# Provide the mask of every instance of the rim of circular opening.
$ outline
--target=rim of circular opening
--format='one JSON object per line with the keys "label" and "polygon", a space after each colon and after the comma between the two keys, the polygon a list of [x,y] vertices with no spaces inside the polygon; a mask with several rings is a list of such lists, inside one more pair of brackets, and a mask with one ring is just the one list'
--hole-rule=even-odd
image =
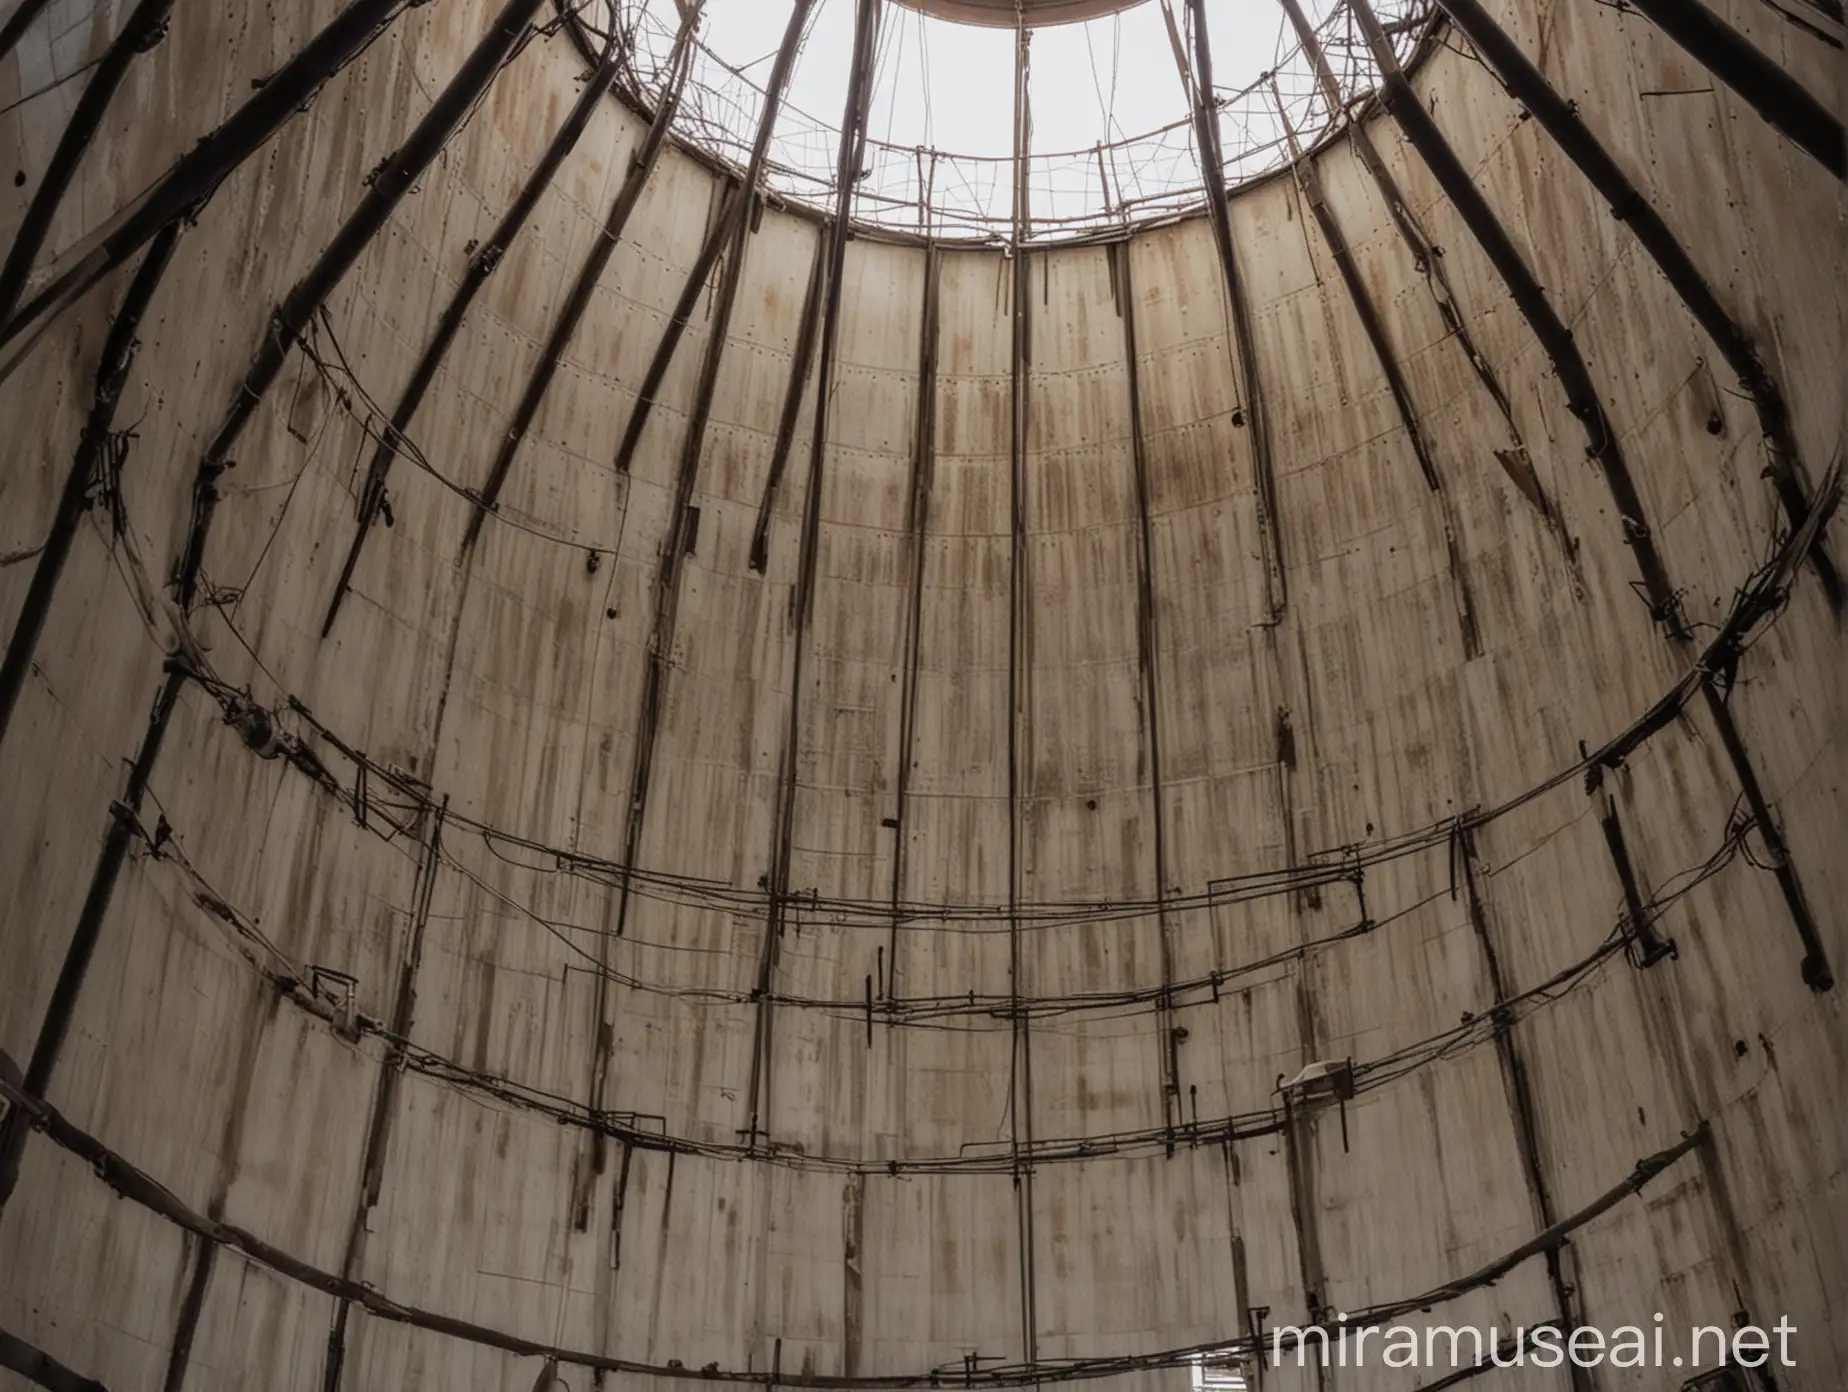
{"label": "rim of circular opening", "polygon": [[[1013,154],[963,154],[935,147],[887,142],[868,135],[866,150],[917,162],[921,171],[918,196],[902,197],[862,187],[856,191],[849,224],[856,236],[870,240],[1000,247],[1015,241],[1012,213],[982,213],[937,202],[936,171],[942,166],[998,167],[1014,164]],[[1121,199],[1075,215],[1029,214],[1022,244],[1031,248],[1117,239],[1138,230],[1171,224],[1197,215],[1206,207],[1206,190],[1193,143],[1192,113],[1152,130],[1070,151],[1032,153],[1029,165],[1098,160],[1108,193],[1108,166],[1114,156],[1138,146],[1184,136],[1195,172],[1193,178],[1141,197]],[[1362,65],[1365,82],[1352,82],[1355,47],[1348,46],[1349,82],[1341,86],[1339,106],[1331,106],[1318,85],[1308,106],[1320,112],[1313,126],[1296,128],[1226,159],[1225,182],[1229,194],[1264,182],[1325,147],[1370,110],[1378,100],[1378,76],[1369,54]],[[758,194],[767,204],[825,223],[833,220],[832,153],[824,165],[805,170],[770,159]],[[1374,0],[1403,68],[1409,75],[1435,50],[1444,15],[1434,0]],[[677,124],[669,134],[674,145],[696,161],[735,180],[742,177],[745,162],[727,153],[727,142],[741,151],[749,147],[749,132],[731,132],[729,142],[710,139]],[[1216,108],[1222,115],[1242,101],[1262,101],[1261,89],[1271,88],[1269,108],[1276,111],[1280,97],[1274,79],[1288,62],[1308,63],[1300,42],[1285,48],[1285,60],[1242,89],[1216,88]],[[611,88],[612,97],[644,117],[651,116],[659,97],[630,46],[626,70]],[[564,28],[587,65],[595,67],[608,32],[585,19],[584,7],[554,0]],[[761,101],[763,87],[696,35],[694,42],[703,61]],[[838,123],[802,110],[785,99],[779,125],[793,114],[838,140]],[[1315,27],[1324,44],[1345,10],[1347,0],[1339,0]],[[892,0],[895,5],[930,13],[932,0]],[[1146,0],[1110,1],[1099,15],[1127,9]],[[718,97],[717,90],[693,77],[701,90]]]}

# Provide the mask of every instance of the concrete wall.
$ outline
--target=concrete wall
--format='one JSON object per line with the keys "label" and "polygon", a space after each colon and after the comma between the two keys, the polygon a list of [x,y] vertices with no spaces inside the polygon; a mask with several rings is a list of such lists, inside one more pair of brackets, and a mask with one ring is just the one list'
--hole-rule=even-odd
{"label": "concrete wall", "polygon": [[[348,1261],[387,1038],[346,1039],[251,965],[349,973],[361,1016],[385,1022],[415,959],[417,1058],[396,1089],[379,1193],[352,1276],[403,1304],[635,1363],[855,1377],[1151,1353],[1238,1337],[1253,1305],[1288,1321],[1410,1297],[1495,1261],[1705,1120],[1714,1140],[1571,1238],[1563,1275],[1597,1324],[1791,1319],[1802,1332],[1782,1389],[1835,1388],[1848,1364],[1845,1160],[1841,993],[1812,994],[1778,885],[1744,853],[1687,887],[1726,842],[1741,790],[1699,701],[1609,778],[1639,877],[1679,955],[1644,972],[1611,957],[1544,1001],[1527,995],[1596,952],[1624,911],[1596,800],[1571,776],[1475,830],[1476,917],[1447,820],[1515,802],[1634,724],[1695,660],[1651,623],[1615,508],[1545,354],[1435,182],[1383,118],[1369,132],[1441,257],[1464,327],[1509,402],[1499,410],[1347,143],[1315,165],[1403,373],[1442,488],[1429,489],[1377,358],[1297,182],[1282,176],[1236,194],[1231,216],[1262,396],[1244,401],[1220,263],[1204,219],[1028,257],[850,241],[820,478],[811,477],[812,381],[774,498],[763,570],[750,563],[820,230],[772,209],[749,238],[695,486],[701,526],[659,628],[661,554],[715,297],[702,298],[626,475],[611,461],[719,197],[709,171],[671,150],[649,183],[476,545],[463,534],[510,415],[643,132],[614,101],[602,108],[477,303],[409,432],[430,469],[401,460],[332,634],[320,636],[372,446],[449,294],[573,100],[582,64],[563,37],[530,44],[335,291],[310,341],[329,373],[296,351],[235,452],[203,566],[220,599],[189,616],[215,674],[272,709],[349,797],[247,747],[202,684],[185,687],[143,809],[173,840],[123,869],[48,1100],[190,1204],[331,1272]],[[30,1055],[177,620],[158,592],[185,537],[194,469],[281,297],[330,237],[493,13],[476,0],[415,7],[211,199],[154,297],[121,408],[125,537],[85,522],[0,756],[0,1049]],[[1672,289],[1576,170],[1470,57],[1439,51],[1416,83],[1586,355],[1688,614],[1717,623],[1782,527],[1753,413]],[[1842,450],[1841,189],[1636,15],[1559,0],[1493,6],[1673,227],[1784,387],[1812,481]],[[0,1326],[115,1388],[320,1388],[335,1300],[224,1251],[200,1277],[202,1248],[36,1137],[0,1226]],[[1731,708],[1838,968],[1844,964],[1842,630],[1807,572],[1741,666]],[[169,39],[137,64],[59,216],[45,260],[57,266],[335,10],[179,7]],[[121,273],[79,303],[5,384],[0,551],[37,544],[77,444]],[[353,1313],[344,1388],[525,1388],[540,1362]],[[125,6],[59,6],[0,71],[1,106],[104,45]],[[22,182],[4,192],[10,233],[68,113],[75,82],[0,115]],[[1539,1258],[1427,1317],[1513,1326],[1559,1315]],[[1285,1124],[1275,1083],[1316,1058],[1364,1064],[1361,1096]],[[1014,273],[1030,276],[1022,490],[1012,489]],[[1761,4],[1731,14],[1821,92],[1828,63]],[[1353,858],[1361,877],[1254,896],[1252,875]],[[617,876],[644,746],[653,758],[627,917]],[[1260,519],[1254,403],[1269,433],[1277,516]],[[645,664],[654,633],[669,635],[659,718],[644,718]],[[784,844],[793,904],[773,945],[765,890]],[[809,490],[820,490],[809,619],[797,622]],[[1519,1023],[1429,1044],[1495,1008],[1498,977]],[[364,826],[352,804],[358,770],[326,734],[375,760]],[[1553,512],[1538,509],[1496,455],[1524,452]],[[1661,1372],[1603,1369],[1595,1388],[1670,1386]],[[0,568],[9,633],[32,567]],[[1288,599],[1273,613],[1264,527],[1271,524]],[[1409,1388],[1417,1375],[1368,1370],[1328,1384]],[[1186,1371],[1110,1378],[1171,1389]]]}

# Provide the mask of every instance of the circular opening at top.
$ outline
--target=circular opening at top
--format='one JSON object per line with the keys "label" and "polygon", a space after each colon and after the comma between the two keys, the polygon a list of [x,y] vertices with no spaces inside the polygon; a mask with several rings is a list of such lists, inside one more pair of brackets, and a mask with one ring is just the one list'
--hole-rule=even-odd
{"label": "circular opening at top", "polygon": [[900,4],[949,21],[1014,28],[1022,18],[1031,26],[1052,25],[1091,19],[1133,7],[1143,0],[896,0]]}
{"label": "circular opening at top", "polygon": [[[1183,0],[1020,0],[1029,78],[1025,236],[1039,244],[1189,213],[1202,203],[1204,185],[1185,64],[1192,63],[1191,7]],[[853,218],[858,225],[950,239],[1007,242],[1015,227],[1015,74],[1021,51],[1014,0],[899,0],[881,6],[865,161],[854,191]],[[1204,8],[1213,68],[1212,105],[1228,187],[1271,172],[1327,136],[1377,81],[1377,71],[1344,0],[1298,0],[1315,42],[1308,50],[1280,0],[1211,0]],[[791,0],[704,0],[691,76],[676,118],[676,132],[689,143],[741,169],[747,162],[765,104],[764,92],[791,15]],[[833,184],[853,50],[856,0],[813,0],[787,95],[773,133],[765,181],[771,192],[826,211],[835,205]],[[633,51],[635,76],[651,96],[665,82],[674,41],[692,0],[605,0],[578,10],[596,48],[611,22]],[[1432,0],[1374,0],[1403,61],[1410,61],[1426,33]]]}

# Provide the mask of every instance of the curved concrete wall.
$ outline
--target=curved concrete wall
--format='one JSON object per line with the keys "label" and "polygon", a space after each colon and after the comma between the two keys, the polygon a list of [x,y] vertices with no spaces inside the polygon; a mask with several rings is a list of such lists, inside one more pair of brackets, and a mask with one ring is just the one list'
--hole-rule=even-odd
{"label": "curved concrete wall", "polygon": [[[1134,1360],[1329,1311],[1383,1307],[1470,1275],[1585,1207],[1704,1121],[1712,1138],[1546,1256],[1407,1319],[1512,1326],[1566,1315],[1616,1325],[1793,1321],[1802,1332],[1782,1389],[1836,1387],[1844,1366],[1843,1007],[1799,978],[1803,952],[1759,835],[1733,836],[1742,790],[1711,709],[1690,694],[1588,797],[1580,756],[1626,734],[1674,687],[1784,534],[1753,410],[1669,284],[1575,168],[1470,56],[1442,50],[1416,86],[1583,349],[1696,640],[1671,642],[1637,593],[1635,550],[1536,337],[1417,154],[1377,115],[1368,133],[1440,260],[1472,358],[1351,144],[1320,151],[1313,169],[1406,381],[1435,491],[1301,185],[1286,176],[1238,192],[1230,212],[1261,396],[1244,400],[1221,263],[1204,219],[1029,256],[851,240],[819,478],[811,475],[811,380],[752,564],[821,229],[767,209],[749,239],[729,325],[701,297],[626,474],[612,464],[650,361],[721,201],[711,173],[670,149],[649,181],[476,543],[465,532],[510,417],[644,131],[616,102],[601,107],[474,306],[420,411],[344,605],[321,636],[372,450],[449,295],[577,96],[581,62],[554,36],[526,46],[338,287],[232,453],[189,623],[212,679],[184,682],[139,820],[169,828],[122,868],[46,1100],[193,1209],[395,1301],[531,1341],[667,1369],[861,1378],[1129,1356],[1111,1383],[1175,1387],[1188,1373]],[[0,1049],[31,1055],[181,617],[163,588],[187,534],[196,466],[282,299],[490,20],[479,0],[412,8],[204,207],[154,294],[119,411],[121,535],[101,505],[79,534],[0,755]],[[0,1225],[0,1327],[114,1388],[322,1388],[334,1329],[346,1388],[530,1387],[541,1358],[374,1316],[117,1198],[80,1156],[35,1135]],[[1640,18],[1580,0],[1492,7],[1667,220],[1783,387],[1812,485],[1842,450],[1841,187]],[[1806,570],[1742,658],[1727,704],[1835,964],[1844,961],[1842,627]],[[334,12],[322,3],[260,12],[181,6],[168,39],[133,67],[46,244],[55,270]],[[37,544],[79,443],[122,271],[68,312],[4,385],[3,549]],[[56,6],[0,72],[8,103],[101,50],[123,7]],[[696,483],[697,535],[666,589],[662,559],[702,356],[725,337]],[[1601,818],[1607,789],[1669,959],[1643,970],[1605,949],[1626,908]],[[0,116],[23,181],[6,195],[9,236],[69,114],[75,82]],[[1745,0],[1729,16],[1821,93],[1829,66],[1813,40]],[[1285,1108],[1278,1079],[1349,1057],[1361,1089],[1344,1107]],[[274,713],[285,756],[262,758],[225,717],[237,688]],[[1013,274],[1028,275],[1027,352],[1016,377]],[[0,568],[9,632],[33,566]],[[1656,1371],[1601,1368],[1591,1387],[1655,1387]],[[1265,517],[1257,427],[1267,431],[1276,511]]]}

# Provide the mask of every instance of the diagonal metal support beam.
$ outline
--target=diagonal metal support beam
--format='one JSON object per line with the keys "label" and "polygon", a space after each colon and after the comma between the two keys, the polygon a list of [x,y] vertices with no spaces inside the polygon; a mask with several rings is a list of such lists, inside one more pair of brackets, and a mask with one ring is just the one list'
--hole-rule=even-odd
{"label": "diagonal metal support beam", "polygon": [[78,1374],[43,1351],[0,1329],[0,1367],[18,1374],[29,1382],[50,1392],[109,1392],[105,1384]]}
{"label": "diagonal metal support beam", "polygon": [[1410,390],[1369,289],[1324,192],[1314,159],[1305,156],[1280,93],[1276,104],[1292,156],[1292,171],[1333,261],[1352,307],[1384,376],[1397,413],[1425,481],[1436,502],[1445,537],[1448,564],[1465,658],[1479,657],[1482,649],[1473,596],[1463,563],[1454,511],[1412,402]]}
{"label": "diagonal metal support beam", "polygon": [[499,498],[515,458],[537,414],[565,352],[581,324],[597,286],[660,159],[692,67],[694,33],[703,7],[703,0],[686,8],[670,61],[671,75],[640,150],[633,158],[599,237],[595,240],[564,303],[513,416],[466,529],[462,549],[466,554],[477,542],[486,513],[497,510]]}
{"label": "diagonal metal support beam", "polygon": [[1265,551],[1267,605],[1272,622],[1280,618],[1287,603],[1287,585],[1276,477],[1269,427],[1244,284],[1232,236],[1223,153],[1214,98],[1212,56],[1203,0],[1187,0],[1193,35],[1191,68],[1171,12],[1165,8],[1184,86],[1192,106],[1197,151],[1207,193],[1208,211],[1227,291],[1243,399],[1243,410],[1233,418],[1249,428],[1259,512],[1259,530]]}
{"label": "diagonal metal support beam", "polygon": [[[1479,382],[1492,399],[1507,428],[1511,448],[1494,453],[1524,498],[1532,503],[1559,544],[1576,583],[1582,588],[1576,544],[1556,501],[1549,496],[1531,465],[1526,445],[1506,391],[1484,353],[1477,346],[1464,319],[1441,254],[1406,201],[1395,177],[1380,157],[1365,120],[1349,120],[1346,130],[1350,146],[1375,184],[1450,337],[1463,352]],[[1344,97],[1321,42],[1298,0],[1279,0],[1315,73],[1330,116],[1344,111]]]}
{"label": "diagonal metal support beam", "polygon": [[618,473],[630,474],[634,459],[660,390],[686,330],[730,241],[733,212],[740,202],[750,203],[751,197],[735,184],[728,184],[721,197],[717,215],[689,275],[650,363],[613,462]]}
{"label": "diagonal metal support beam", "polygon": [[38,253],[80,165],[133,61],[163,40],[174,0],[140,0],[98,63],[60,137],[59,142],[21,222],[0,273],[0,323],[4,323],[18,305]]}
{"label": "diagonal metal support beam", "polygon": [[1627,0],[1628,6],[1638,11],[1761,114],[1765,120],[1839,179],[1848,180],[1848,152],[1843,123],[1780,66],[1698,0]]}
{"label": "diagonal metal support beam", "polygon": [[[1601,465],[1628,540],[1636,554],[1653,615],[1673,642],[1684,645],[1691,637],[1608,419],[1604,413],[1581,353],[1487,203],[1407,83],[1368,0],[1351,0],[1351,7],[1383,72],[1384,104],[1437,179],[1501,275],[1552,362],[1575,413],[1587,430],[1591,455]],[[1833,989],[1834,980],[1827,953],[1774,816],[1724,698],[1710,672],[1701,681],[1702,694],[1772,858],[1772,868],[1804,950],[1801,972],[1806,984],[1819,993]],[[1821,507],[1807,505],[1796,533],[1808,533],[1812,554],[1832,504]],[[1639,200],[1618,207],[1633,218],[1648,206]],[[1665,226],[1651,236],[1674,243]],[[1514,67],[1515,55],[1501,50],[1500,59]],[[1655,254],[1673,256],[1668,247],[1657,245]],[[1477,26],[1485,39],[1492,39],[1486,28]]]}
{"label": "diagonal metal support beam", "polygon": [[783,411],[753,533],[749,562],[751,569],[763,574],[767,565],[770,520],[792,450],[820,326],[829,249],[827,237],[818,243],[807,289]]}
{"label": "diagonal metal support beam", "polygon": [[[1740,323],[1729,313],[1658,210],[1624,172],[1567,101],[1477,0],[1437,0],[1438,4],[1474,46],[1484,62],[1608,202],[1614,215],[1628,226],[1741,383],[1753,403],[1767,447],[1772,481],[1793,531],[1802,529],[1812,504],[1785,398]],[[1833,612],[1840,613],[1844,605],[1843,579],[1821,544],[1810,549],[1809,558]],[[1676,9],[1699,9],[1688,0],[1678,0]],[[1842,140],[1838,126],[1835,144],[1839,152]]]}
{"label": "diagonal metal support beam", "polygon": [[1620,516],[1625,540],[1635,555],[1651,616],[1671,638],[1685,642],[1691,635],[1650,530],[1639,493],[1580,349],[1527,263],[1477,185],[1410,86],[1368,0],[1351,0],[1351,9],[1373,53],[1382,76],[1382,103],[1454,206],[1507,289],[1559,378],[1570,410],[1586,433],[1588,455],[1598,464]]}
{"label": "diagonal metal support beam", "polygon": [[836,203],[827,231],[826,299],[818,348],[816,415],[812,434],[798,572],[793,599],[793,675],[779,779],[767,920],[755,987],[756,1025],[748,1099],[747,1143],[754,1148],[760,1136],[767,1137],[770,1106],[774,1013],[771,998],[788,913],[805,660],[814,609],[831,392],[841,315],[843,272],[855,191],[863,164],[882,0],[856,0],[853,55],[836,165]]}
{"label": "diagonal metal support beam", "polygon": [[[347,1280],[362,1281],[370,1236],[368,1220],[382,1196],[388,1147],[396,1115],[405,1055],[415,1021],[419,979],[427,932],[442,862],[442,836],[447,798],[431,819],[421,851],[413,890],[410,929],[400,970],[390,1027],[392,1044],[379,1066],[361,1168],[360,1193],[349,1229],[342,1273]],[[323,1392],[338,1392],[346,1359],[351,1301],[339,1301],[328,1335],[323,1370]]]}
{"label": "diagonal metal support beam", "polygon": [[[711,259],[723,253],[725,260],[691,415],[676,470],[674,501],[656,572],[654,611],[644,669],[622,865],[635,866],[646,819],[653,767],[677,621],[679,590],[705,438],[727,340],[731,313],[741,284],[752,213],[774,130],[804,36],[814,0],[794,0],[767,87],[764,106],[743,183],[730,191],[702,258],[704,269],[696,268],[662,350],[669,353],[710,273]],[[618,468],[626,471],[651,394],[646,385],[618,458]],[[593,1060],[591,1108],[603,1111],[607,1072],[604,1053],[600,1048]],[[632,881],[625,873],[619,886],[614,933],[623,936],[632,902]],[[607,1013],[607,980],[599,973],[597,1011],[600,1025]],[[663,373],[665,360],[659,352],[655,363]]]}
{"label": "diagonal metal support beam", "polygon": [[1727,703],[1710,674],[1701,683],[1702,697],[1753,815],[1753,821],[1770,856],[1772,872],[1782,894],[1804,952],[1799,971],[1804,982],[1816,993],[1832,992],[1835,982],[1827,949],[1800,882],[1788,846]]}
{"label": "diagonal metal support beam", "polygon": [[[155,762],[158,758],[188,672],[182,663],[170,657],[160,691],[156,696],[139,750],[132,761],[122,799],[111,804],[104,843],[59,974],[41,1022],[23,1080],[25,1093],[43,1099],[54,1075],[113,897],[114,889],[134,843],[142,834],[139,816]],[[29,1127],[28,1114],[15,1106],[0,1124],[0,1214],[13,1192]]]}
{"label": "diagonal metal support beam", "polygon": [[361,496],[357,526],[323,622],[321,637],[328,638],[353,579],[362,550],[384,502],[390,470],[399,453],[409,449],[408,431],[474,302],[531,216],[564,161],[576,147],[597,106],[610,89],[623,63],[614,38],[574,107],[492,234],[471,256],[462,279],[423,352],[373,454]]}
{"label": "diagonal metal support beam", "polygon": [[173,577],[174,592],[184,610],[193,608],[206,544],[219,496],[216,482],[232,464],[231,453],[310,321],[446,144],[515,51],[542,0],[508,0],[489,30],[399,148],[374,173],[366,195],[316,261],[279,306],[232,406],[206,449],[195,479],[192,523]]}
{"label": "diagonal metal support beam", "polygon": [[[1536,1217],[1543,1227],[1551,1227],[1558,1219],[1556,1200],[1543,1163],[1538,1116],[1527,1059],[1516,1041],[1508,987],[1485,895],[1479,879],[1479,859],[1473,831],[1460,821],[1452,847],[1452,898],[1456,896],[1459,879],[1494,1004],[1494,1045],[1503,1079],[1525,1179]],[[1566,1263],[1564,1247],[1545,1252],[1545,1265],[1558,1319],[1566,1329],[1575,1328],[1584,1318],[1582,1297]],[[1574,1392],[1596,1392],[1588,1370],[1574,1365],[1568,1373]]]}
{"label": "diagonal metal support beam", "polygon": [[53,0],[21,0],[17,8],[0,29],[0,59],[12,52],[24,34],[49,7]]}
{"label": "diagonal metal support beam", "polygon": [[97,368],[94,399],[47,538],[40,553],[0,669],[0,742],[4,741],[82,517],[91,505],[92,493],[112,449],[115,414],[139,345],[137,334],[149,304],[169,265],[183,225],[176,222],[164,229],[151,244],[112,323]]}
{"label": "diagonal metal support beam", "polygon": [[53,320],[110,272],[128,261],[169,223],[192,214],[238,168],[312,100],[317,91],[401,13],[404,0],[353,0],[301,50],[267,79],[242,107],[183,156],[152,188],[117,214],[100,244],[0,325],[0,349],[9,355],[0,362],[0,381],[9,375]]}

